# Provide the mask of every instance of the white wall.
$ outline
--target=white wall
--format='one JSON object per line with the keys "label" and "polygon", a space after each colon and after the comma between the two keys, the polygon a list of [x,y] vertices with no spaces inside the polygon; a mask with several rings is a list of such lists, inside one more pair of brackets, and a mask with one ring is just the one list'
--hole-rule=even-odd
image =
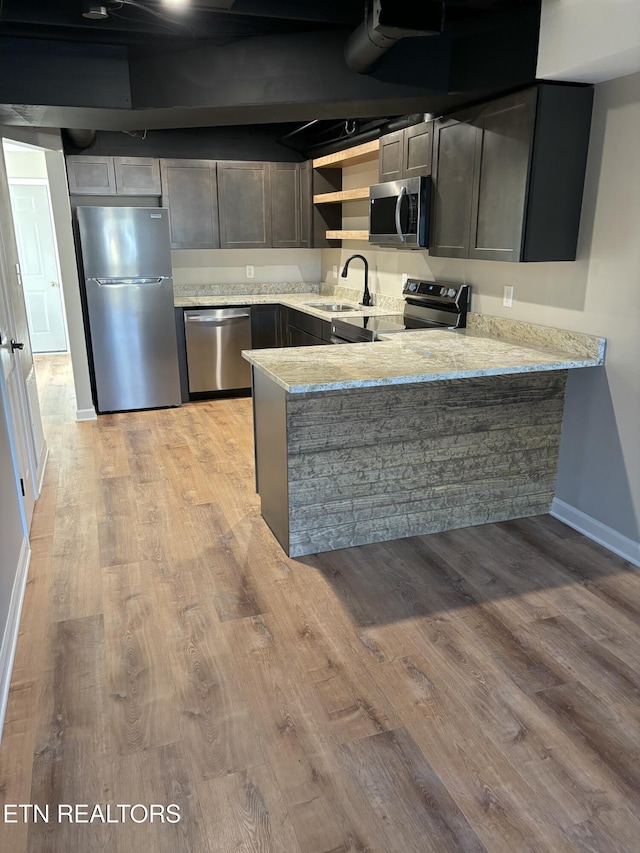
{"label": "white wall", "polygon": [[640,71],[640,2],[636,0],[542,0],[537,70],[536,77],[578,82],[600,82]]}
{"label": "white wall", "polygon": [[[472,285],[472,311],[603,336],[608,340],[606,368],[572,372],[570,377],[557,491],[558,498],[637,543],[640,537],[640,244],[640,73],[597,85],[596,91],[577,261],[568,263],[516,264],[485,261],[432,258],[424,251],[369,250],[357,241],[337,250],[322,250],[323,280],[358,288],[362,286],[362,267],[352,264],[347,280],[331,278],[332,265],[341,266],[354,251],[364,253],[370,262],[372,292],[401,296],[401,272],[420,278],[465,282]],[[514,285],[513,309],[502,307],[503,285]]]}

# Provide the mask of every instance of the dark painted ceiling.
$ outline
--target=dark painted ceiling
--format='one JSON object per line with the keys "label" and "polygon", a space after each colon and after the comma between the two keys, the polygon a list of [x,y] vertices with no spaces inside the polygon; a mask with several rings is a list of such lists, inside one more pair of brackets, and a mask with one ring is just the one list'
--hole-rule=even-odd
{"label": "dark painted ceiling", "polygon": [[[276,124],[303,150],[325,143],[334,136],[374,127],[384,119],[411,113],[440,113],[532,82],[535,76],[540,0],[450,0],[418,4],[401,0],[384,0],[394,15],[429,6],[444,21],[440,34],[398,40],[373,68],[362,74],[349,67],[344,57],[345,42],[364,20],[367,0],[192,0],[189,9],[171,9],[160,0],[0,0],[0,124],[135,131],[159,129]],[[83,17],[90,6],[104,7],[104,19]]]}

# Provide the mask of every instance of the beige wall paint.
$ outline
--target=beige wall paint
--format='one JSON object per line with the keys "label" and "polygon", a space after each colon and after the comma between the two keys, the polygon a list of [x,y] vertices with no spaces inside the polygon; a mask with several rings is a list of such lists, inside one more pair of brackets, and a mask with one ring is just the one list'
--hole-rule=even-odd
{"label": "beige wall paint", "polygon": [[[640,154],[640,73],[597,85],[596,91],[577,260],[569,263],[525,264],[434,258],[422,251],[368,250],[365,243],[351,242],[336,250],[322,250],[322,279],[334,284],[332,265],[340,267],[352,252],[361,252],[370,261],[371,292],[401,296],[401,273],[420,278],[471,283],[473,311],[603,336],[608,340],[606,368],[572,372],[569,384],[556,497],[636,542],[640,541],[640,249]],[[362,287],[362,267],[353,264],[346,282],[339,277],[338,282],[356,288]],[[513,309],[502,307],[503,286],[514,286]],[[371,182],[378,181],[374,169],[370,171]],[[353,176],[345,170],[345,182]]]}
{"label": "beige wall paint", "polygon": [[[250,283],[303,282],[316,283],[320,281],[321,269],[321,259],[319,250],[289,249],[215,250],[199,249],[195,250],[172,250],[172,262],[174,283],[182,285],[239,283],[244,282]],[[254,279],[246,279],[246,265],[254,265]]]}
{"label": "beige wall paint", "polygon": [[636,0],[542,0],[537,68],[536,77],[558,80],[595,83],[638,72],[640,68],[640,3]]}

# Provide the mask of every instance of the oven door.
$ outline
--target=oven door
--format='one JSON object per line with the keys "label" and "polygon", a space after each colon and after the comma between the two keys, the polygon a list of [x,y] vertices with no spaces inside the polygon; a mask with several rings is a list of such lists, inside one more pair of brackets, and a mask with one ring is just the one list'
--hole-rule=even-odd
{"label": "oven door", "polygon": [[361,328],[355,325],[350,324],[346,321],[332,320],[331,327],[330,343],[334,344],[371,342],[375,340],[375,334],[370,330]]}
{"label": "oven door", "polygon": [[431,183],[431,177],[419,177],[404,180],[373,185],[370,189],[369,242],[374,245],[401,248],[427,248]]}

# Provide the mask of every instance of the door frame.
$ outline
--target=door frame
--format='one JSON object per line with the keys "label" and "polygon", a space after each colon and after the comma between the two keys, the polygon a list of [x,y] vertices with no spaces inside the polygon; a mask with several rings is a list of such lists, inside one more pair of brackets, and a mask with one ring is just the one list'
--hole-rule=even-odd
{"label": "door frame", "polygon": [[[2,569],[14,574],[5,624],[0,624],[0,736],[1,740],[18,637],[31,551],[28,533],[29,527],[24,500],[20,484],[20,471],[16,438],[16,431],[24,428],[24,410],[20,400],[11,400],[10,396],[15,397],[5,382],[4,369],[0,363],[0,428],[7,433],[10,462],[10,476],[3,478],[0,487],[9,491],[9,499],[17,510],[20,528],[16,536],[21,540],[16,565],[12,563]],[[5,264],[0,263],[0,347],[11,354],[10,341],[14,332],[12,313],[5,275]],[[21,380],[19,365],[14,364],[13,370]],[[19,394],[20,381],[16,385]],[[23,440],[29,440],[26,433]],[[9,354],[9,359],[16,356]],[[2,241],[0,233],[0,246]]]}
{"label": "door frame", "polygon": [[[8,178],[9,187],[14,186],[44,186],[47,194],[48,210],[53,242],[57,275],[59,286],[66,349],[58,352],[69,352],[69,333],[62,275],[58,247],[58,242],[50,188],[48,178]],[[27,319],[29,324],[30,332],[33,335],[30,327],[29,316],[27,312]],[[24,291],[24,283],[22,275],[21,282]]]}

